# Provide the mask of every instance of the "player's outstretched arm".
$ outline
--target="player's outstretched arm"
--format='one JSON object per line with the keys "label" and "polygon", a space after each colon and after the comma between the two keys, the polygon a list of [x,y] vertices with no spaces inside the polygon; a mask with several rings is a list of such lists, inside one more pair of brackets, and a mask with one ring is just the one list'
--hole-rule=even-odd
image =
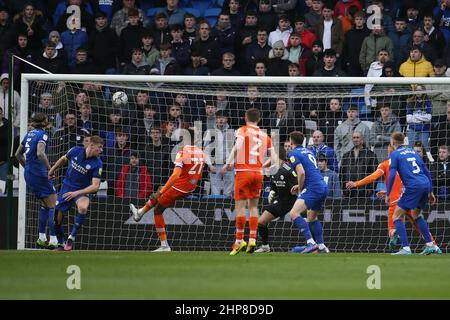
{"label": "player's outstretched arm", "polygon": [[49,179],[50,179],[54,178],[56,170],[60,167],[66,163],[67,163],[68,159],[65,154],[64,156],[60,157],[57,161],[50,169],[48,173],[48,175]]}
{"label": "player's outstretched arm", "polygon": [[16,158],[22,166],[23,167],[25,167],[26,161],[24,155],[25,149],[21,143],[16,151],[15,156]]}
{"label": "player's outstretched arm", "polygon": [[350,181],[346,183],[346,188],[349,189],[357,187],[360,187],[374,182],[383,176],[384,172],[382,170],[378,169],[376,171],[360,180],[355,182],[354,181]]}
{"label": "player's outstretched arm", "polygon": [[47,169],[48,170],[52,169],[51,168],[49,161],[45,152],[45,144],[41,142],[40,141],[37,145],[37,156],[40,161],[44,164]]}
{"label": "player's outstretched arm", "polygon": [[87,187],[86,188],[71,192],[68,192],[63,195],[63,198],[67,201],[69,201],[75,197],[79,195],[95,193],[97,192],[100,186],[101,179],[99,178],[92,178],[92,180],[91,185],[90,185]]}

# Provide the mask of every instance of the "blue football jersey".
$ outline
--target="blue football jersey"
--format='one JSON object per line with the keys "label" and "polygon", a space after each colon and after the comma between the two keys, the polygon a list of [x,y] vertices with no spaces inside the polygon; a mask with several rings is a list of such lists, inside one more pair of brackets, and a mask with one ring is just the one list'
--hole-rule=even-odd
{"label": "blue football jersey", "polygon": [[303,166],[305,173],[305,179],[303,188],[306,189],[312,190],[316,188],[322,190],[326,185],[318,167],[316,158],[313,153],[309,150],[305,148],[301,147],[297,147],[289,153],[288,157],[292,168],[296,171],[296,167],[299,163]]}
{"label": "blue football jersey", "polygon": [[86,158],[86,153],[83,147],[76,146],[69,150],[66,156],[69,160],[69,165],[63,183],[63,188],[74,191],[85,188],[91,184],[93,178],[101,178],[102,170],[102,162],[99,157],[94,157]]}
{"label": "blue football jersey", "polygon": [[44,177],[48,177],[48,171],[46,167],[39,159],[37,155],[37,149],[38,143],[43,143],[45,146],[45,153],[48,154],[48,147],[49,137],[45,130],[41,128],[37,128],[32,130],[27,133],[21,143],[25,151],[26,162],[25,165],[25,171],[32,174],[36,176]]}
{"label": "blue football jersey", "polygon": [[[411,149],[401,146],[391,153],[389,161],[390,161],[390,173],[387,193],[389,196],[395,177],[395,171],[398,172],[401,179],[405,187],[405,190],[418,189],[422,189],[427,188],[431,191],[431,177],[421,156]],[[393,178],[391,182],[391,177]]]}

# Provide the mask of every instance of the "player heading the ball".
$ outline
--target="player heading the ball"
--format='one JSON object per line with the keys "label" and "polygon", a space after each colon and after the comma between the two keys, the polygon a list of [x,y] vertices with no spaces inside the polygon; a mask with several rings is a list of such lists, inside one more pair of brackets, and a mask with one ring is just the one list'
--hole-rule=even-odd
{"label": "player heading the ball", "polygon": [[163,215],[165,209],[172,207],[176,200],[183,199],[189,196],[196,188],[202,176],[204,164],[206,163],[206,157],[202,149],[193,145],[188,144],[183,146],[176,156],[175,167],[172,174],[166,183],[162,188],[151,195],[149,200],[142,208],[138,209],[130,202],[130,208],[134,220],[138,223],[148,211],[154,208],[154,214],[155,226],[161,243],[160,247],[153,252],[169,252],[171,249],[168,243],[165,227],[165,221]]}

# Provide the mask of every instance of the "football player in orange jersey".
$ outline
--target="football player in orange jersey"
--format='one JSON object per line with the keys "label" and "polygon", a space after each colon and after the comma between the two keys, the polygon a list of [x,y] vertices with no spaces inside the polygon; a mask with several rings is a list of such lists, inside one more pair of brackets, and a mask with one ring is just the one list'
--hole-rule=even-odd
{"label": "football player in orange jersey", "polygon": [[[236,240],[229,255],[236,255],[247,245],[246,253],[253,253],[256,247],[256,239],[258,224],[258,204],[263,182],[263,176],[262,169],[266,166],[277,163],[276,155],[270,137],[257,126],[260,119],[260,111],[254,107],[246,111],[245,116],[246,125],[238,129],[236,133],[236,140],[225,165],[221,170],[222,174],[231,169],[233,163],[236,172],[234,192],[236,219]],[[250,214],[249,220],[250,232],[248,245],[243,239],[246,223],[246,208],[247,206]],[[265,161],[266,154],[269,154],[271,161]]]}
{"label": "football player in orange jersey", "polygon": [[137,222],[141,220],[145,213],[154,208],[154,212],[155,226],[162,246],[153,252],[165,252],[172,251],[168,243],[165,228],[165,223],[163,215],[164,210],[173,206],[176,200],[182,199],[190,195],[196,188],[201,179],[204,165],[206,162],[206,157],[202,149],[193,145],[187,144],[182,147],[176,156],[175,163],[175,167],[172,174],[164,186],[159,190],[151,195],[149,201],[141,209],[137,209],[134,205],[130,203],[130,209],[132,213],[133,219]]}
{"label": "football player in orange jersey", "polygon": [[[403,183],[397,173],[391,193],[391,204],[388,210],[388,218],[389,242],[389,246],[390,250],[394,251],[397,243],[398,237],[393,220],[393,214],[396,207],[398,201],[402,194],[404,187]],[[387,182],[389,178],[389,158],[380,163],[378,166],[376,171],[364,178],[356,182],[352,181],[346,182],[346,188],[349,189],[363,186],[367,184],[372,183],[379,179],[380,177],[384,176],[385,181]],[[407,214],[414,226],[416,232],[420,234],[420,231],[418,227],[415,223],[415,219],[413,219],[411,209],[407,213]],[[378,198],[384,198],[386,194],[386,191],[380,191],[376,194]],[[390,155],[393,150],[391,146],[388,146],[388,155]],[[433,237],[430,233],[432,240],[435,245],[435,241]]]}

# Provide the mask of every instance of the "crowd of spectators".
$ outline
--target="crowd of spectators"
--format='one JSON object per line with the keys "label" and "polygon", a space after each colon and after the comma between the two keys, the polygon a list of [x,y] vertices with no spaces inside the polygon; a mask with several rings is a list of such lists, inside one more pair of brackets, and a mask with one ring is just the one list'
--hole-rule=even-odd
{"label": "crowd of spectators", "polygon": [[[450,0],[435,1],[329,0],[216,0],[206,1],[209,7],[220,8],[215,18],[192,14],[196,2],[187,0],[120,0],[102,1],[84,0],[52,1],[30,0],[0,0],[0,56],[2,60],[0,96],[0,130],[12,125],[18,133],[20,108],[20,75],[24,72],[40,72],[86,74],[169,75],[332,77],[339,76],[370,77],[447,77],[450,60]],[[173,137],[178,129],[187,129],[200,120],[207,138],[202,144],[206,148],[214,143],[217,162],[205,175],[211,186],[209,193],[231,197],[234,176],[222,177],[218,172],[234,139],[226,133],[242,126],[245,109],[256,106],[263,114],[261,126],[268,131],[278,129],[281,143],[285,141],[290,130],[310,131],[311,141],[304,142],[317,156],[322,172],[333,185],[329,192],[332,197],[372,196],[375,186],[368,185],[367,189],[347,191],[344,187],[346,181],[359,179],[376,169],[376,164],[386,158],[390,134],[395,131],[406,132],[411,147],[418,141],[434,161],[432,167],[440,195],[449,195],[448,159],[450,108],[448,87],[440,85],[406,87],[414,92],[411,96],[379,95],[403,89],[399,86],[365,85],[363,101],[318,98],[298,99],[279,97],[267,98],[259,94],[264,88],[248,84],[245,95],[238,97],[230,96],[225,88],[218,88],[214,95],[165,94],[154,91],[127,91],[130,103],[121,107],[112,106],[110,99],[112,88],[95,85],[47,87],[37,83],[32,90],[30,113],[45,112],[49,117],[53,151],[56,156],[74,145],[82,143],[84,137],[98,133],[106,140],[104,159],[108,194],[125,197],[138,193],[143,198],[163,184],[171,169],[171,150],[182,137]],[[9,69],[12,55],[17,56],[13,65],[14,85],[14,106],[12,114],[8,114]],[[4,154],[0,158],[0,181],[6,177]],[[77,6],[81,15],[74,18],[69,6]],[[67,106],[61,107],[62,96],[70,97]],[[310,129],[305,123],[315,121],[316,129]],[[380,13],[375,20],[370,14],[374,12]],[[288,86],[286,92],[298,90]]]}

